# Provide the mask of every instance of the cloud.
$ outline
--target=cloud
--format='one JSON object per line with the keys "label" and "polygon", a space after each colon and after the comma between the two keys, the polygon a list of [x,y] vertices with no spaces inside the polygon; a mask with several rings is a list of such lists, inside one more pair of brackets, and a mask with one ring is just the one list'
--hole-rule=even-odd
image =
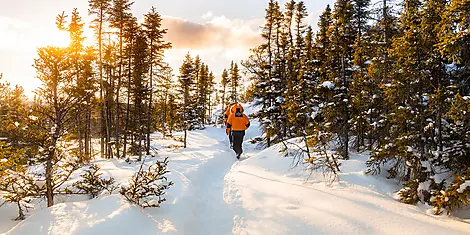
{"label": "cloud", "polygon": [[178,18],[163,16],[162,27],[169,29],[165,40],[172,42],[173,48],[202,49],[207,49],[217,47],[232,48],[236,48],[240,47],[249,48],[253,47],[261,43],[261,38],[259,35],[260,20],[249,20],[229,19],[224,16],[213,16],[210,12],[203,15],[207,21],[206,23],[197,23]]}
{"label": "cloud", "polygon": [[206,19],[211,18],[213,15],[214,14],[210,11],[207,12],[201,16],[201,18]]}

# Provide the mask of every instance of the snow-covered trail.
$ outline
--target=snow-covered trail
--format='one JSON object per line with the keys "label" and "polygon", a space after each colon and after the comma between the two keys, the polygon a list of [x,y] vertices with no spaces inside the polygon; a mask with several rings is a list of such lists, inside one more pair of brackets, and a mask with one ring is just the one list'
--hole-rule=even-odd
{"label": "snow-covered trail", "polygon": [[[168,202],[163,205],[162,208],[155,211],[154,217],[157,222],[163,220],[172,221],[173,227],[172,234],[232,234],[233,222],[234,215],[231,206],[223,200],[224,177],[230,169],[235,160],[234,153],[228,148],[225,134],[223,129],[210,127],[202,131],[197,131],[190,134],[188,140],[189,148],[180,151],[176,151],[172,154],[181,154],[185,157],[180,158],[170,157],[171,161],[169,167],[172,171],[168,177],[176,183],[168,193]],[[188,164],[183,164],[186,160]]]}
{"label": "snow-covered trail", "polygon": [[[250,143],[249,139],[261,135],[258,122],[252,119],[252,124],[245,137],[244,148],[246,160],[240,161],[236,160],[234,152],[228,147],[228,140],[223,128],[208,127],[204,130],[188,132],[188,148],[174,148],[182,143],[156,133],[152,135],[153,145],[158,151],[158,158],[169,157],[168,179],[175,182],[164,197],[168,200],[158,208],[142,209],[128,203],[117,193],[88,201],[70,202],[39,210],[7,233],[9,235],[41,235],[49,234],[66,235],[137,234],[141,235],[162,234],[222,235],[231,234],[241,235],[292,234],[469,234],[470,224],[445,216],[433,216],[429,208],[412,206],[398,202],[393,195],[400,187],[395,181],[386,179],[382,176],[365,175],[367,154],[352,154],[351,160],[341,162],[340,182],[329,186],[324,183],[322,175],[316,172],[306,181],[309,172],[301,168],[292,168],[292,159],[282,157],[276,146],[261,151]],[[128,180],[140,167],[140,163],[127,163],[122,160],[97,160],[104,175],[114,177],[119,184],[126,184]],[[147,157],[145,165],[152,164],[156,159]],[[76,179],[81,172],[77,172],[72,178]],[[5,211],[12,211],[0,209],[0,214]],[[250,106],[247,112],[251,113]]]}
{"label": "snow-covered trail", "polygon": [[[188,234],[212,234],[216,235],[233,234],[234,220],[234,206],[225,202],[223,197],[224,183],[224,178],[236,160],[234,152],[228,147],[228,139],[223,128],[208,127],[204,130],[193,131],[188,133],[188,148],[173,148],[183,143],[162,136],[157,133],[152,135],[153,145],[158,151],[159,158],[168,157],[170,161],[168,165],[169,172],[167,176],[174,184],[164,197],[168,200],[158,208],[148,208],[144,210],[129,204],[119,195],[106,196],[88,201],[79,201],[56,205],[51,208],[39,209],[27,219],[20,223],[7,234],[58,234],[62,235],[71,234],[94,234],[98,235],[111,233],[119,235],[130,234],[129,232],[135,230],[135,234],[144,235],[159,234],[163,233],[179,235]],[[111,159],[94,161],[99,165],[104,176],[113,176],[118,184],[127,184],[128,180],[140,167],[140,163],[127,163],[122,160]],[[156,159],[149,157],[145,159],[145,165],[151,165]],[[8,211],[11,218],[15,215],[14,207],[10,207]],[[76,172],[72,178],[77,178],[80,172]],[[66,201],[75,201],[71,197]],[[5,223],[6,227],[13,223]]]}
{"label": "snow-covered trail", "polygon": [[226,200],[240,208],[234,227],[238,229],[236,234],[391,234],[470,234],[470,224],[444,216],[434,216],[429,208],[422,208],[398,202],[394,197],[394,192],[400,188],[394,181],[386,179],[380,176],[370,176],[365,174],[365,162],[369,156],[358,154],[352,154],[352,160],[343,161],[343,172],[339,176],[341,181],[330,186],[324,183],[321,174],[313,174],[309,181],[305,181],[309,172],[291,168],[292,159],[280,157],[276,148],[271,148],[263,151],[242,162],[235,163],[232,169],[226,177],[226,185],[225,196]]}

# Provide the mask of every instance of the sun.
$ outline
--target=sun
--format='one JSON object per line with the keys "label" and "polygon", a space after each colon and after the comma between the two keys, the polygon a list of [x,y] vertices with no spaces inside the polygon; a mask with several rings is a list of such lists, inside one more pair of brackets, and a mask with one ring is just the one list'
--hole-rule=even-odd
{"label": "sun", "polygon": [[70,37],[68,33],[69,32],[58,30],[60,29],[52,29],[54,30],[49,30],[43,34],[42,35],[38,35],[38,46],[42,47],[46,46],[65,47],[69,46],[70,42]]}

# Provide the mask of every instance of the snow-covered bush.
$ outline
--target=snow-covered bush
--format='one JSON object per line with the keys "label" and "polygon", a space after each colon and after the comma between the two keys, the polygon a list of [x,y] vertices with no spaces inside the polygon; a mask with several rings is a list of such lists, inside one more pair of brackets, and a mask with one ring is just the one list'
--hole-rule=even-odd
{"label": "snow-covered bush", "polygon": [[166,199],[162,197],[174,182],[169,181],[165,175],[170,171],[167,170],[168,158],[166,158],[162,161],[157,160],[154,164],[149,166],[147,170],[142,169],[144,162],[143,162],[140,170],[134,175],[132,177],[129,182],[129,187],[122,186],[120,192],[129,202],[136,204],[144,208],[149,207],[159,207],[161,203],[165,201]]}
{"label": "snow-covered bush", "polygon": [[431,197],[430,202],[434,207],[434,214],[441,214],[444,209],[448,213],[465,205],[469,204],[470,200],[470,167],[464,174],[456,176],[454,183],[448,186],[446,190],[442,190],[433,192],[433,196]]}
{"label": "snow-covered bush", "polygon": [[25,219],[24,211],[32,207],[30,204],[31,198],[39,195],[43,193],[42,186],[36,180],[23,169],[18,169],[18,171],[6,170],[0,177],[0,192],[1,198],[5,201],[2,205],[6,203],[12,203],[17,205],[18,209],[18,217],[14,220],[21,220]]}
{"label": "snow-covered bush", "polygon": [[69,192],[72,193],[77,189],[77,193],[82,193],[86,194],[90,196],[90,198],[94,198],[98,196],[102,192],[106,190],[110,194],[118,187],[115,185],[115,181],[113,177],[107,178],[101,177],[102,173],[99,173],[100,168],[98,165],[92,164],[84,173],[80,175],[83,180],[76,182],[72,184],[73,189],[68,189]]}
{"label": "snow-covered bush", "polygon": [[304,164],[307,168],[313,172],[321,172],[328,183],[336,181],[338,173],[341,172],[339,168],[340,164],[337,159],[337,156],[331,151],[327,151],[327,140],[320,135],[313,136],[307,136],[287,141],[282,141],[282,146],[280,150],[284,155],[284,157],[292,157],[294,168],[300,164]]}
{"label": "snow-covered bush", "polygon": [[400,201],[407,204],[413,204],[413,205],[419,202],[420,200],[419,194],[418,191],[419,184],[418,180],[410,180],[404,184],[404,188],[399,191],[398,194],[400,198]]}

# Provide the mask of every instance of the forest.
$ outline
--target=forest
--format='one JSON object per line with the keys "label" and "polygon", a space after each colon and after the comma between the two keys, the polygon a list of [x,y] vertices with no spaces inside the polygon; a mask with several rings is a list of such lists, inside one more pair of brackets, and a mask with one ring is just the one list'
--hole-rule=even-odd
{"label": "forest", "polygon": [[[388,177],[403,182],[403,188],[399,193],[402,202],[413,204],[424,202],[434,206],[436,215],[444,209],[450,211],[468,203],[470,192],[466,187],[470,178],[470,18],[470,3],[465,0],[432,0],[380,1],[373,3],[369,0],[336,0],[334,6],[326,6],[318,21],[318,29],[315,33],[310,26],[306,24],[307,10],[303,2],[288,1],[282,8],[277,1],[270,1],[266,12],[262,35],[264,43],[251,50],[250,58],[242,62],[253,82],[248,92],[261,108],[256,116],[263,124],[267,146],[293,138],[300,138],[305,145],[297,146],[299,154],[293,154],[315,168],[333,174],[341,170],[337,159],[348,159],[351,151],[369,151],[368,173],[377,174],[386,170]],[[451,174],[455,180],[448,183]]]}

